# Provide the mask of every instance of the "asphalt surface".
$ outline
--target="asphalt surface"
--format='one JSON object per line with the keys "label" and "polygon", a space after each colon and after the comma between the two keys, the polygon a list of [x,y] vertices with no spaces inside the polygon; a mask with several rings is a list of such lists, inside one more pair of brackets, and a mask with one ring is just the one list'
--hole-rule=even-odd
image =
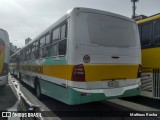
{"label": "asphalt surface", "polygon": [[[17,98],[16,98],[19,91],[23,94],[27,100],[28,101],[32,104],[39,107],[42,111],[49,111],[49,113],[45,113],[49,115],[49,117],[45,117],[44,120],[61,120],[59,119],[65,120],[69,120],[73,119],[80,120],[126,120],[156,120],[159,118],[155,117],[116,117],[117,113],[121,114],[121,113],[130,111],[135,113],[138,109],[141,110],[143,104],[143,110],[149,109],[148,110],[148,111],[153,110],[148,108],[152,107],[151,101],[150,100],[149,106],[146,107],[147,103],[145,104],[144,104],[146,99],[142,99],[140,96],[140,100],[136,101],[135,97],[128,98],[124,99],[117,99],[106,101],[100,102],[96,102],[79,105],[75,105],[73,106],[67,105],[52,98],[45,96],[44,96],[42,100],[38,100],[35,96],[34,94],[34,90],[29,87],[29,86],[25,84],[20,82],[14,78],[10,76],[9,84],[7,85],[5,89],[0,92],[0,109],[1,111],[6,110],[10,108],[17,102]],[[101,115],[98,113],[104,112],[104,110],[106,114],[108,113],[112,113],[113,117],[107,117],[103,114],[102,116],[98,116]],[[60,114],[59,115],[59,111],[66,114],[70,114],[72,116],[67,117]],[[85,112],[89,112],[91,114],[90,115],[83,117],[82,117]],[[156,110],[159,110],[160,107],[157,105],[155,105]],[[160,103],[158,102],[158,100],[156,104]],[[17,92],[16,88],[17,89],[19,90]],[[154,102],[152,101],[152,103],[156,103]],[[142,101],[144,102],[139,102]]]}
{"label": "asphalt surface", "polygon": [[[90,115],[83,117],[83,120],[107,120],[105,119],[112,120],[153,120],[159,119],[155,117],[116,117],[117,112],[118,113],[121,114],[121,113],[130,111],[132,112],[141,111],[141,110],[145,111],[150,111],[154,108],[152,108],[138,104],[134,102],[125,100],[117,99],[107,101],[97,102],[88,103],[80,105],[72,105],[74,106],[67,105],[61,102],[47,96],[43,96],[43,98],[42,100],[38,100],[35,96],[34,94],[34,90],[32,89],[27,85],[23,83],[18,83],[20,84],[20,88],[25,97],[33,104],[40,107],[43,111],[51,111],[51,112],[49,112],[49,116],[55,116],[54,119],[58,120],[60,119],[64,120],[68,120],[72,119],[81,120],[84,113],[87,111],[91,112]],[[62,117],[64,116],[59,114],[58,115],[59,111],[68,114],[73,114],[74,117]],[[111,113],[114,115],[111,117],[107,117],[103,114],[102,116],[99,116],[99,113],[104,112],[104,110],[107,115],[107,113]],[[153,110],[156,111],[157,109]],[[143,100],[142,100],[143,102],[145,101]],[[52,112],[52,115],[50,113]],[[58,110],[58,114],[57,112]],[[96,117],[94,116],[98,116]],[[52,117],[51,119],[53,119]],[[79,117],[76,117],[77,116]]]}
{"label": "asphalt surface", "polygon": [[0,89],[0,111],[5,111],[9,108],[13,106],[17,101],[17,98],[11,86],[12,86],[14,85],[9,82],[4,89]]}
{"label": "asphalt surface", "polygon": [[149,108],[145,110],[152,111],[160,111],[160,99],[154,99],[147,97],[142,96],[139,96],[135,97],[123,98],[122,100],[131,102],[142,105],[150,107],[151,108]]}

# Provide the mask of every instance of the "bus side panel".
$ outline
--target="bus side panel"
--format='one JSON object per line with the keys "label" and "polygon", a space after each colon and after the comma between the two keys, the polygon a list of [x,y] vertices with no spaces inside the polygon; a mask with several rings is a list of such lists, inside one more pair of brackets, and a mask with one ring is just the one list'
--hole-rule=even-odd
{"label": "bus side panel", "polygon": [[153,98],[159,99],[160,95],[160,90],[158,86],[160,85],[159,79],[160,69],[160,62],[159,64],[160,58],[159,54],[160,52],[160,48],[156,47],[158,48],[154,48],[142,49],[142,72],[141,83],[142,81],[141,90],[141,95],[144,96],[150,97]]}
{"label": "bus side panel", "polygon": [[[72,105],[86,103],[90,102],[99,101],[113,99],[125,97],[135,96],[140,95],[140,91],[139,86],[138,88],[130,89],[126,90],[122,95],[112,96],[107,96],[103,93],[94,93],[90,90],[89,89],[86,93],[84,92],[77,91],[77,90],[73,88],[69,88],[69,92],[68,97],[69,99],[68,104]],[[115,92],[114,88],[113,90],[112,88],[112,92]],[[82,96],[85,94],[86,94],[86,96]]]}
{"label": "bus side panel", "polygon": [[68,83],[67,73],[68,59],[68,52],[69,46],[68,42],[70,37],[70,24],[69,22],[70,18],[68,18],[67,21],[67,42],[66,55],[62,56],[53,57],[49,57],[43,64],[43,75],[45,76],[41,76],[42,80],[40,80],[40,82],[42,93],[46,95],[56,99],[65,103],[68,103],[68,87],[67,89]]}
{"label": "bus side panel", "polygon": [[143,68],[160,68],[160,64],[159,59],[160,61],[160,56],[158,55],[160,52],[160,48],[150,48],[148,49],[143,49],[142,52],[142,64]]}
{"label": "bus side panel", "polygon": [[42,93],[53,98],[65,103],[67,103],[67,88],[60,85],[55,84],[47,81],[45,80],[40,80],[40,84]]}
{"label": "bus side panel", "polygon": [[7,32],[3,30],[0,30],[0,77],[1,77],[0,81],[0,85],[6,85],[8,82],[8,70],[9,56],[9,37]]}
{"label": "bus side panel", "polygon": [[66,56],[64,57],[59,57],[59,58],[58,62],[55,57],[55,59],[51,57],[50,57],[46,60],[42,66],[43,66],[43,73],[40,75],[38,76],[42,79],[40,79],[40,84],[42,93],[46,95],[54,98],[58,100],[66,103],[67,101],[67,63]]}

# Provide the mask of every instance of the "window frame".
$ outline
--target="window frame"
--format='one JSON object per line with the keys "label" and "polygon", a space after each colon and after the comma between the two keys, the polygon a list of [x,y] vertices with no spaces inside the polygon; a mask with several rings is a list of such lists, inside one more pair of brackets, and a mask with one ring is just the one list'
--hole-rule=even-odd
{"label": "window frame", "polygon": [[[62,23],[60,29],[61,27],[60,34],[60,40],[58,42],[58,56],[62,57],[66,55],[67,53],[67,45],[68,47],[67,43],[68,31],[68,22],[66,21]],[[66,41],[66,50],[64,55],[60,55],[59,52],[59,42],[61,42],[62,41]],[[62,28],[65,24],[66,28],[65,26],[65,38],[63,39],[61,38]]]}
{"label": "window frame", "polygon": [[[46,33],[40,37],[39,42],[39,46],[38,50],[41,51],[42,49],[42,56],[40,56],[40,51],[39,53],[39,57],[37,58],[41,59],[48,58],[50,54],[50,50],[51,38],[51,31],[50,31]],[[45,44],[42,46],[40,46],[40,42],[41,38],[45,38]],[[44,57],[44,53],[43,49],[46,49],[48,53],[47,56]],[[49,44],[46,44],[46,39],[49,34]],[[47,50],[47,47],[49,47],[49,50]]]}
{"label": "window frame", "polygon": [[[51,39],[51,43],[54,43],[60,40],[61,36],[60,37],[61,27],[59,24],[58,26],[53,29],[52,28],[51,37],[52,35]],[[59,32],[58,39],[53,39],[53,34],[55,30],[56,30],[59,29]]]}
{"label": "window frame", "polygon": [[[61,57],[66,55],[67,51],[67,45],[68,47],[67,43],[68,31],[68,21],[66,20],[62,22],[54,28],[52,29],[51,34],[51,38],[50,51],[50,56],[53,57]],[[59,55],[59,42],[64,41],[62,40],[66,40],[66,48],[65,55]],[[57,46],[57,55],[55,56],[51,55],[51,46],[54,44],[58,45]],[[53,40],[53,31],[56,29],[59,28],[59,39],[56,39],[56,41]],[[65,24],[66,28],[65,26],[65,38],[63,39],[61,39],[62,28]]]}
{"label": "window frame", "polygon": [[[60,32],[60,40],[64,40],[67,39],[67,31],[68,33],[67,28],[67,22],[66,22],[62,24]],[[65,24],[65,38],[62,39],[62,28]]]}
{"label": "window frame", "polygon": [[[45,46],[47,46],[51,44],[51,31],[49,31],[49,32],[45,34]],[[46,43],[46,39],[49,34],[49,44]]]}
{"label": "window frame", "polygon": [[[44,35],[40,37],[39,40],[39,48],[40,48],[45,46],[46,42],[45,36]],[[44,42],[42,46],[40,46],[41,44],[41,40],[45,40],[44,41]],[[43,38],[44,38],[45,39],[43,39]]]}
{"label": "window frame", "polygon": [[141,30],[140,33],[141,31],[140,36],[141,34],[140,39],[142,43],[142,35],[144,34],[142,28],[143,26],[148,25],[150,26],[150,31],[149,29],[150,37],[149,44],[146,45],[142,44],[140,45],[143,47],[148,47],[152,45],[153,38],[152,40],[153,33],[152,30],[153,32],[153,22],[152,24],[153,21],[149,22],[139,25],[141,26]]}
{"label": "window frame", "polygon": [[[160,45],[160,41],[159,43],[155,43],[155,25],[158,21],[160,24],[160,19],[156,20],[155,19],[153,26],[153,41],[154,45],[157,45],[155,46]],[[159,27],[160,27],[160,26],[159,25]],[[160,34],[159,33],[159,35],[160,35]]]}

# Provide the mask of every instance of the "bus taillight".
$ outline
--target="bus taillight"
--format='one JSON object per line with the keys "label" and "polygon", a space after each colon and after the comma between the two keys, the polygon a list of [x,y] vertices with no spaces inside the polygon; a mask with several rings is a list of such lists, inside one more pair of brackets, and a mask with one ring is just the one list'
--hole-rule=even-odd
{"label": "bus taillight", "polygon": [[72,74],[72,79],[73,81],[84,82],[85,80],[85,73],[83,64],[78,65],[74,66]]}
{"label": "bus taillight", "polygon": [[140,64],[138,68],[137,78],[140,78],[141,77],[142,67]]}

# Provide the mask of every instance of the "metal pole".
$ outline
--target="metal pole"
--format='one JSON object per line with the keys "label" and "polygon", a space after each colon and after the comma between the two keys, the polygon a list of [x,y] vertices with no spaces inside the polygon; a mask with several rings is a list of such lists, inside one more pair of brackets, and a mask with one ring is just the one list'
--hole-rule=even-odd
{"label": "metal pole", "polygon": [[132,18],[135,18],[136,16],[136,12],[135,14],[136,8],[136,7],[135,3],[139,1],[140,0],[131,0],[132,3],[133,1],[133,7],[132,5],[133,11]]}

